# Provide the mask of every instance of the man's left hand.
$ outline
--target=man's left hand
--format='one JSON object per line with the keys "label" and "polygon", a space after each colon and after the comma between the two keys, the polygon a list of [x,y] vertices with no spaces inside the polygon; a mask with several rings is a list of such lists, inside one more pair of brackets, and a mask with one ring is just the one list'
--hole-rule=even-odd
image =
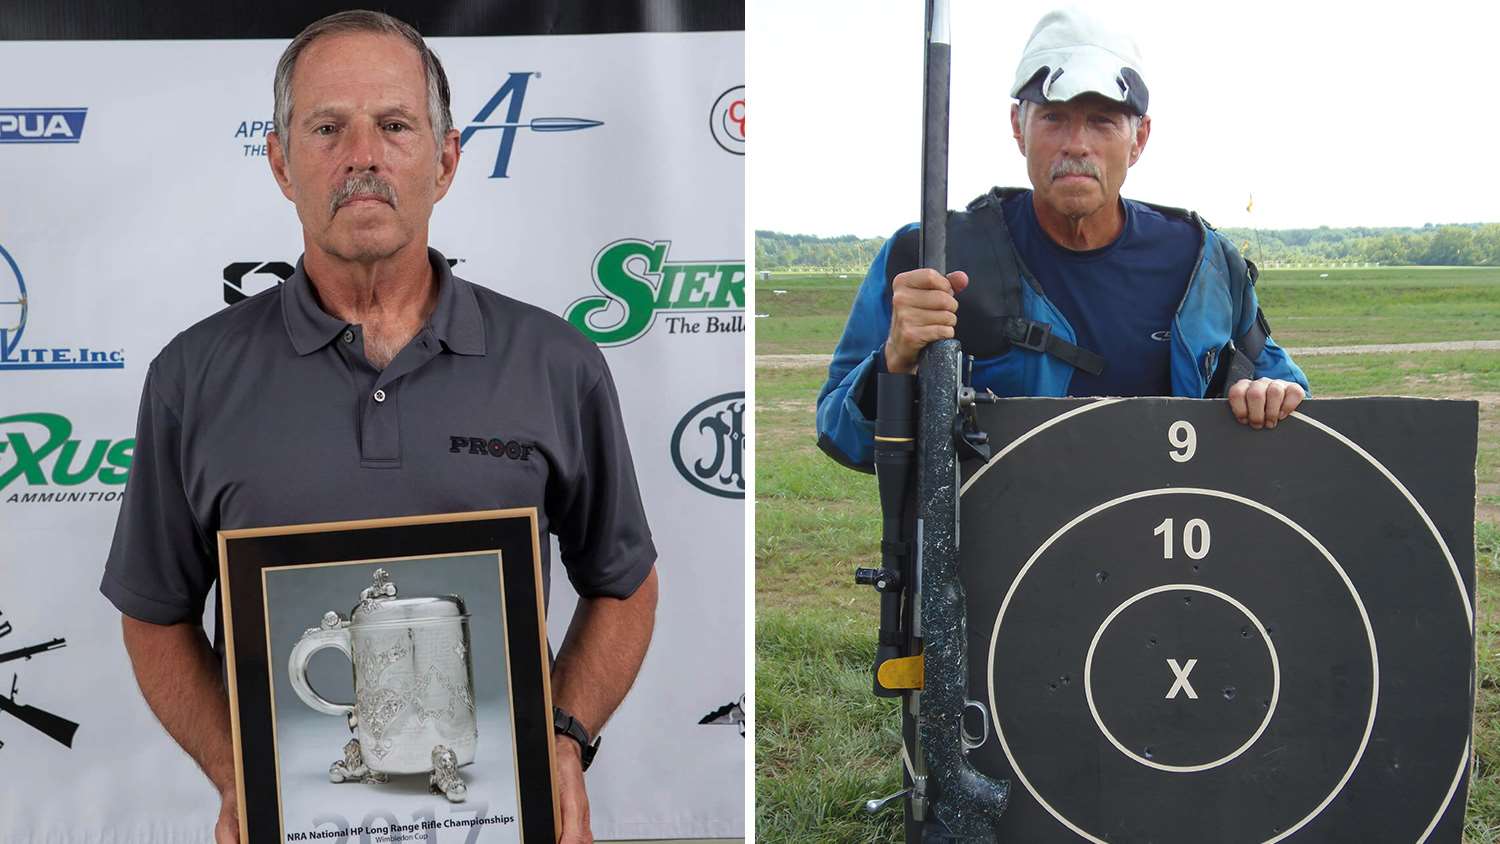
{"label": "man's left hand", "polygon": [[557,789],[562,826],[559,844],[593,844],[588,803],[581,761],[581,748],[574,739],[561,735],[554,735],[554,742],[557,767]]}
{"label": "man's left hand", "polygon": [[1227,394],[1230,410],[1241,424],[1247,424],[1255,429],[1273,428],[1295,410],[1305,397],[1305,391],[1298,383],[1276,379],[1260,378],[1255,380],[1243,379],[1232,385]]}

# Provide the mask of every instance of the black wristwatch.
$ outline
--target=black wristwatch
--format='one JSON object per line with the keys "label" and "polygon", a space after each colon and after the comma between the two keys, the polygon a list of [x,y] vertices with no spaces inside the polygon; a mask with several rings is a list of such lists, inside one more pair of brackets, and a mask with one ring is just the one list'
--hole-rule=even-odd
{"label": "black wristwatch", "polygon": [[585,771],[589,768],[597,752],[601,742],[600,738],[590,736],[585,727],[571,714],[559,707],[554,706],[554,731],[559,734],[564,735],[576,741],[581,746],[581,768]]}

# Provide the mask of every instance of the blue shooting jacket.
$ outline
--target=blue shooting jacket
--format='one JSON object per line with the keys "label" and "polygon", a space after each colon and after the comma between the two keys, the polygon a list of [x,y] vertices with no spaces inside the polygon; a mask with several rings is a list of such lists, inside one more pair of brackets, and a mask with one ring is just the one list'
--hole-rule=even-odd
{"label": "blue shooting jacket", "polygon": [[[892,318],[890,279],[911,268],[887,266],[896,239],[914,235],[917,225],[905,226],[886,242],[861,283],[817,402],[816,422],[819,447],[845,466],[873,472],[874,403],[875,379]],[[1242,337],[1258,317],[1258,303],[1250,273],[1235,273],[1230,267],[1245,266],[1231,242],[1192,213],[1204,237],[1197,264],[1172,322],[1170,377],[1172,396],[1204,398],[1221,350],[1231,338]],[[987,389],[1002,397],[1066,397],[1074,371],[1071,365],[1041,352],[1015,347],[996,357],[975,359],[972,371],[972,385],[981,392]],[[1035,279],[1024,278],[1021,286],[1024,317],[1050,324],[1053,335],[1076,344],[1076,332],[1057,308],[1042,294]],[[1296,382],[1308,390],[1306,375],[1268,334],[1264,347],[1254,361],[1256,376]]]}

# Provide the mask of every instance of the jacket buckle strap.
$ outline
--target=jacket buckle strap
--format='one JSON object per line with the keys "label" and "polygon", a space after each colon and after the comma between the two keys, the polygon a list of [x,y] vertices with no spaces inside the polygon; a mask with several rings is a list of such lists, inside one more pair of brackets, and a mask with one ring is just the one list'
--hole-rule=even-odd
{"label": "jacket buckle strap", "polygon": [[1020,318],[1008,318],[1006,322],[1006,334],[1013,345],[1022,348],[1046,354],[1048,350],[1048,342],[1051,338],[1051,324]]}
{"label": "jacket buckle strap", "polygon": [[1017,317],[1005,319],[1005,334],[1013,346],[1052,356],[1076,368],[1094,375],[1102,373],[1105,363],[1102,356],[1053,335],[1050,323],[1044,323]]}
{"label": "jacket buckle strap", "polygon": [[1261,309],[1257,308],[1255,319],[1245,333],[1236,340],[1236,347],[1244,355],[1252,360],[1257,359],[1264,348],[1269,335],[1269,325]]}

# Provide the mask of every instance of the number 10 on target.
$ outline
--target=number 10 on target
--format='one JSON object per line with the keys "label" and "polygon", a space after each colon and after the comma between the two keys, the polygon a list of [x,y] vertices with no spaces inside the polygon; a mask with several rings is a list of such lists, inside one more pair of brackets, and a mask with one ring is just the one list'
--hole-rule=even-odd
{"label": "number 10 on target", "polygon": [[[1199,517],[1187,522],[1182,531],[1182,547],[1185,554],[1193,560],[1201,560],[1208,554],[1211,542],[1211,532],[1207,522]],[[1163,547],[1163,559],[1174,559],[1174,520],[1169,517],[1156,526],[1153,535],[1162,537]]]}

